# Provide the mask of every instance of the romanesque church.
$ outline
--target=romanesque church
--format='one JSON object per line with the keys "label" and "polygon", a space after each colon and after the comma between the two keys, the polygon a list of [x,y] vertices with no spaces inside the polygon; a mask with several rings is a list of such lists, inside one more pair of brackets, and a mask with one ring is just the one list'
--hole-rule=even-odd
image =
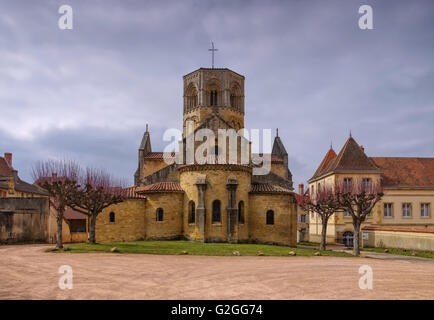
{"label": "romanesque church", "polygon": [[[130,190],[130,196],[127,201],[107,208],[97,219],[96,231],[97,242],[110,241],[128,241],[144,239],[186,239],[205,242],[258,243],[268,243],[290,245],[296,245],[296,230],[297,226],[296,203],[293,191],[292,175],[288,167],[288,154],[279,136],[275,136],[270,156],[271,169],[267,174],[255,175],[254,170],[253,155],[249,148],[249,161],[245,163],[227,161],[223,163],[168,163],[164,160],[163,152],[152,151],[150,132],[146,128],[138,152],[138,167],[134,177],[135,185]],[[245,106],[244,101],[244,85],[245,77],[227,68],[202,68],[183,76],[184,93],[183,98],[183,133],[179,151],[186,158],[186,142],[191,134],[205,128],[211,130],[217,138],[219,129],[233,129],[237,132],[244,127]],[[220,145],[216,138],[214,154],[217,158],[226,156],[222,149],[228,147]],[[199,147],[195,141],[194,148]],[[239,141],[245,137],[239,137]]]}

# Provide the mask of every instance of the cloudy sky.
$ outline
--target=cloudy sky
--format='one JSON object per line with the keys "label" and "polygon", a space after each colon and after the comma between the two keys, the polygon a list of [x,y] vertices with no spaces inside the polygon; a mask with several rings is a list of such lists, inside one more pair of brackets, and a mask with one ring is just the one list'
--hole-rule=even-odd
{"label": "cloudy sky", "polygon": [[[434,1],[362,0],[313,1],[309,0],[267,1],[232,0],[224,1],[196,0],[156,1],[112,0],[10,1],[0,0],[0,154],[11,151],[14,155],[14,166],[25,180],[31,180],[31,169],[37,160],[52,158],[73,158],[84,165],[104,167],[132,183],[137,163],[137,151],[146,123],[149,123],[154,151],[162,150],[166,143],[161,140],[164,129],[182,127],[182,76],[200,67],[210,67],[211,59],[207,50],[213,40],[219,50],[216,56],[216,67],[227,67],[246,76],[246,128],[277,128],[289,154],[295,184],[304,182],[312,175],[333,140],[333,145],[338,152],[351,132],[370,156],[434,156]],[[359,8],[363,3],[373,6],[374,30],[362,30],[358,28]],[[58,29],[59,8],[64,3],[73,7],[73,30]]]}

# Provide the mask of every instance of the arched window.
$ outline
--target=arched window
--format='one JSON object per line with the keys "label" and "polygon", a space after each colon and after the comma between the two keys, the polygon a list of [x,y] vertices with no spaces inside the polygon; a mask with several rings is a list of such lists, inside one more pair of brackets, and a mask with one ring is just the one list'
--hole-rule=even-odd
{"label": "arched window", "polygon": [[195,205],[194,201],[190,201],[189,204],[188,222],[189,223],[195,223]]}
{"label": "arched window", "polygon": [[241,88],[238,83],[233,83],[233,84],[230,90],[230,105],[231,107],[240,111],[242,111],[242,92]]}
{"label": "arched window", "polygon": [[110,212],[109,215],[109,222],[113,223],[114,221],[115,223],[115,213],[114,212]]}
{"label": "arched window", "polygon": [[214,200],[212,204],[212,223],[217,223],[221,222],[221,202],[218,200]]}
{"label": "arched window", "polygon": [[192,83],[191,82],[187,88],[185,95],[185,107],[187,111],[197,106],[198,104],[198,92],[196,86]]}
{"label": "arched window", "polygon": [[244,202],[242,201],[241,200],[238,204],[238,220],[239,224],[244,224]]}
{"label": "arched window", "polygon": [[266,224],[269,225],[274,225],[274,211],[272,210],[268,210],[266,214]]}
{"label": "arched window", "polygon": [[162,208],[157,208],[156,213],[156,221],[163,221],[164,217],[164,212]]}
{"label": "arched window", "polygon": [[218,92],[216,90],[212,90],[210,93],[210,105],[212,106],[216,106],[218,103]]}
{"label": "arched window", "polygon": [[210,79],[205,86],[205,90],[207,98],[207,103],[209,103],[208,105],[212,106],[216,106],[220,104],[221,103],[220,99],[221,97],[222,87],[220,81],[217,79]]}

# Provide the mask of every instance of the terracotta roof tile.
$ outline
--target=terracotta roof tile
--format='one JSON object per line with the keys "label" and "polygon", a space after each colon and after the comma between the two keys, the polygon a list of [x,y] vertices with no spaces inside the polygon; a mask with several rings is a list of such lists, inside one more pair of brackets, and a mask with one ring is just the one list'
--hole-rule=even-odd
{"label": "terracotta roof tile", "polygon": [[299,205],[303,202],[304,198],[304,196],[296,193],[294,193],[294,196],[298,205]]}
{"label": "terracotta roof tile", "polygon": [[278,185],[274,185],[269,183],[252,183],[251,186],[250,193],[292,193],[292,191],[286,188],[282,187]]}
{"label": "terracotta roof tile", "polygon": [[314,174],[312,178],[318,177],[319,176],[326,172],[325,171],[330,162],[334,159],[337,158],[337,155],[335,151],[331,148],[329,150],[323,159],[321,163]]}
{"label": "terracotta roof tile", "polygon": [[317,171],[310,180],[314,179],[327,173],[339,171],[378,171],[379,173],[380,170],[372,160],[365,153],[362,149],[352,137],[349,137],[343,147],[339,153],[336,157],[329,160],[328,164],[318,172]]}
{"label": "terracotta roof tile", "polygon": [[68,207],[67,207],[64,213],[64,219],[69,220],[81,220],[86,219],[86,215],[83,214]]}
{"label": "terracotta roof tile", "polygon": [[137,193],[137,191],[138,187],[134,186],[130,187],[125,188],[126,193],[126,197],[131,199],[138,198],[144,198],[146,197],[142,195]]}
{"label": "terracotta roof tile", "polygon": [[424,187],[434,187],[434,158],[399,157],[374,157],[371,158],[382,171],[383,182],[383,186],[396,186],[409,187],[413,186]]}
{"label": "terracotta roof tile", "polygon": [[158,192],[183,192],[182,188],[178,182],[161,182],[153,184],[142,187],[138,187],[136,190],[137,193]]}
{"label": "terracotta roof tile", "polygon": [[[144,156],[144,159],[151,160],[164,160],[164,152],[150,152]],[[172,152],[171,155],[172,157],[175,156],[175,152]]]}

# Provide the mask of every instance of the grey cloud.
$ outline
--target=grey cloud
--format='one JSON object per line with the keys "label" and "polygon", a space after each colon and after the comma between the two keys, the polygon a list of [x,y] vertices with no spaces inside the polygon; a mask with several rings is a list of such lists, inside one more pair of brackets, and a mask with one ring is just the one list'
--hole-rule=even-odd
{"label": "grey cloud", "polygon": [[161,139],[164,128],[181,128],[182,114],[182,75],[202,66],[209,66],[210,58],[207,51],[210,41],[214,40],[219,49],[215,65],[230,68],[246,76],[246,125],[251,128],[278,128],[290,156],[290,166],[295,183],[304,182],[311,176],[327,150],[331,140],[337,150],[342,146],[351,130],[359,143],[364,145],[369,155],[394,156],[434,156],[434,101],[434,60],[433,22],[434,5],[433,1],[369,1],[374,10],[374,31],[360,31],[357,26],[359,1],[92,1],[76,0],[71,3],[74,10],[74,31],[61,31],[57,28],[58,8],[65,1],[1,1],[0,9],[0,152],[13,150],[15,163],[24,174],[38,158],[71,155],[88,164],[102,163],[111,170],[132,179],[137,157],[136,150],[146,122],[151,125],[153,148],[162,150],[165,144]]}

